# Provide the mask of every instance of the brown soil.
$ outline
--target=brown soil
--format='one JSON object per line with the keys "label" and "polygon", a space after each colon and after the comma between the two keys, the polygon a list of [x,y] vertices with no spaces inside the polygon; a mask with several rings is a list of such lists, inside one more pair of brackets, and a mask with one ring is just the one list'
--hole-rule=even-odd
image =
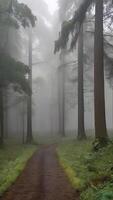
{"label": "brown soil", "polygon": [[79,198],[79,193],[72,188],[63,170],[59,165],[55,149],[55,147],[51,146],[50,146],[42,148],[39,152],[36,152],[30,160],[22,173],[18,178],[14,185],[13,184],[0,200],[78,200]]}

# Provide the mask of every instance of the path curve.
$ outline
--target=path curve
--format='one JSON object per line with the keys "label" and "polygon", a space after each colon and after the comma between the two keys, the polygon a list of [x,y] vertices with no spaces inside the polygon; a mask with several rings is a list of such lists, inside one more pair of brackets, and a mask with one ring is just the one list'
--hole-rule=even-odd
{"label": "path curve", "polygon": [[36,152],[30,160],[29,160],[27,165],[21,175],[20,175],[15,183],[9,189],[1,199],[2,200],[79,200],[79,195],[71,186],[63,170],[60,166],[57,158],[56,151],[54,146],[43,147],[39,152]]}

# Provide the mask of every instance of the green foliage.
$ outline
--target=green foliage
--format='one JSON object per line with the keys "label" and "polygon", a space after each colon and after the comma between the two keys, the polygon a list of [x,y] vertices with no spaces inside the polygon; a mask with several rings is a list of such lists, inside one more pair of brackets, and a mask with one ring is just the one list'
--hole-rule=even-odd
{"label": "green foliage", "polygon": [[95,192],[96,190],[92,188],[88,188],[88,189],[81,193],[80,200],[97,200],[95,199],[96,197]]}
{"label": "green foliage", "polygon": [[0,0],[0,21],[1,25],[7,25],[12,26],[16,28],[19,28],[20,24],[25,28],[25,27],[29,27],[31,23],[32,27],[34,27],[36,22],[36,18],[32,13],[28,6],[22,3],[20,3],[16,0]]}
{"label": "green foliage", "polygon": [[12,83],[16,84],[15,87],[15,89],[20,91],[22,90],[27,93],[29,94],[30,92],[30,88],[28,82],[28,81],[25,77],[28,72],[29,74],[29,70],[28,66],[27,66],[20,62],[15,61],[14,59],[9,56],[5,54],[0,54],[0,86],[3,87],[7,86],[8,84]]}
{"label": "green foliage", "polygon": [[81,196],[81,200],[112,200],[113,198],[113,183],[107,182],[109,183],[104,184],[106,185],[100,185],[102,186],[95,188],[97,189],[91,188],[89,186],[89,188],[82,192]]}
{"label": "green foliage", "polygon": [[55,48],[54,53],[56,53],[67,46],[67,43],[69,40],[70,33],[72,36],[71,40],[71,44],[70,49],[72,50],[75,46],[80,32],[81,26],[85,18],[86,13],[89,7],[93,1],[94,0],[84,0],[80,5],[78,9],[75,12],[71,20],[65,22],[65,20],[62,25],[60,34],[58,40],[55,41]]}
{"label": "green foliage", "polygon": [[[71,177],[71,179],[76,178],[78,178],[80,181],[80,185],[83,186],[85,181],[86,181],[84,175],[85,177],[86,170],[86,166],[83,164],[82,164],[84,161],[84,156],[89,152],[91,147],[91,143],[89,143],[85,141],[78,142],[80,141],[68,142],[69,141],[65,142],[59,146],[58,150],[58,154],[60,158],[60,162],[63,163],[65,164],[63,165],[68,166],[65,168],[70,168],[71,166],[71,170],[72,168],[74,175],[75,173],[75,177]],[[71,182],[75,182],[73,179]],[[74,185],[75,187],[77,186],[78,188],[78,185]],[[70,176],[69,174],[69,178],[70,180]]]}
{"label": "green foliage", "polygon": [[60,160],[60,164],[63,168],[68,176],[69,179],[72,185],[77,189],[78,189],[83,186],[82,185],[81,181],[77,176],[76,172],[68,165],[67,164],[65,160],[63,159],[64,160]]}
{"label": "green foliage", "polygon": [[25,166],[25,165],[27,161],[32,155],[36,149],[36,146],[30,145],[17,145],[11,144],[3,147],[3,149],[0,149],[0,194],[1,196],[3,192],[7,190],[7,189],[16,179]]}
{"label": "green foliage", "polygon": [[96,139],[93,143],[93,150],[96,151],[97,151],[102,148],[108,145],[109,141],[110,142],[108,137],[102,138],[104,137],[98,137],[100,138],[96,138]]}
{"label": "green foliage", "polygon": [[69,39],[70,31],[72,33],[74,28],[73,27],[73,21],[71,20],[67,21],[64,21],[62,24],[61,32],[59,36],[59,39],[55,41],[55,46],[54,53],[58,53],[57,52],[61,50],[59,49],[65,49],[67,47],[67,43]]}
{"label": "green foliage", "polygon": [[113,198],[113,184],[111,184],[109,183],[108,185],[103,188],[99,190],[95,196],[96,196],[96,200],[112,200]]}
{"label": "green foliage", "polygon": [[[100,149],[96,152],[92,151],[92,140],[87,140],[89,141],[81,141],[83,142],[77,141],[65,142],[59,145],[58,149],[58,153],[61,165],[62,165],[66,172],[73,186],[78,189],[81,190],[81,200],[104,200],[113,199],[113,148],[113,144],[109,143],[106,147]],[[79,180],[80,181],[75,181],[75,180]]]}
{"label": "green foliage", "polygon": [[14,14],[17,20],[20,21],[22,26],[25,27],[29,27],[30,23],[31,24],[33,28],[35,26],[36,18],[32,13],[28,6],[22,3],[18,3],[18,1],[15,1],[14,6],[15,11]]}

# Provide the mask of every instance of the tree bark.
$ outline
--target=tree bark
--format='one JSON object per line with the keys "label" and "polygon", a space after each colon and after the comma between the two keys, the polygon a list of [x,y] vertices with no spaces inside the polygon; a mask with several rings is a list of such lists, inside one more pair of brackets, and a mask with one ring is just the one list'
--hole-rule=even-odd
{"label": "tree bark", "polygon": [[61,122],[61,68],[58,68],[58,110],[59,116],[58,114],[59,122],[59,135],[61,136],[62,129]]}
{"label": "tree bark", "polygon": [[62,67],[61,71],[62,85],[61,84],[62,90],[62,92],[61,99],[62,97],[61,102],[62,106],[61,107],[62,123],[61,125],[62,129],[62,136],[65,137],[65,70],[64,59],[64,55],[61,56],[63,56],[62,60],[63,58],[62,62],[63,61],[62,65],[61,69]]}
{"label": "tree bark", "polygon": [[83,62],[84,62],[83,57],[84,56],[83,49],[84,48],[83,41],[83,26],[82,24],[81,29],[78,41],[78,139],[86,139],[85,129],[84,124],[84,83],[83,70],[84,72],[83,65],[84,65]]}
{"label": "tree bark", "polygon": [[4,141],[4,114],[3,101],[3,89],[1,86],[0,91],[0,145],[3,145]]}
{"label": "tree bark", "polygon": [[23,99],[22,106],[22,128],[23,126],[22,130],[23,134],[22,132],[22,142],[24,145],[25,141],[25,99]]}
{"label": "tree bark", "polygon": [[107,134],[106,124],[105,107],[105,101],[104,82],[104,61],[103,57],[104,53],[103,48],[103,0],[96,0],[96,6],[95,25],[95,34],[94,53],[94,96],[95,114],[95,135],[96,139],[98,139],[100,143],[106,142],[108,137]]}
{"label": "tree bark", "polygon": [[30,69],[29,76],[29,84],[31,89],[31,93],[29,96],[28,94],[27,103],[27,143],[32,143],[33,139],[32,133],[32,33],[30,29],[29,36],[29,71]]}
{"label": "tree bark", "polygon": [[4,103],[4,109],[5,107],[4,112],[4,138],[7,139],[8,139],[8,107],[7,109],[8,103],[8,88],[7,87],[3,89],[4,97],[3,99]]}
{"label": "tree bark", "polygon": [[59,123],[60,135],[63,137],[65,137],[65,72],[64,57],[65,53],[63,49],[60,56],[61,65],[59,69],[58,75],[59,77],[58,76],[59,81],[58,79],[59,83],[58,83],[59,85],[58,87],[59,91]]}

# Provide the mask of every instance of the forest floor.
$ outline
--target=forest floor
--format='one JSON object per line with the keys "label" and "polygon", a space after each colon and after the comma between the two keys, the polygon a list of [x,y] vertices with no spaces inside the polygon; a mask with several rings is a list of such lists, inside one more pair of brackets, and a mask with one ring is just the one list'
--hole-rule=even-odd
{"label": "forest floor", "polygon": [[44,147],[43,147],[33,155],[33,156],[28,162],[24,170],[21,174],[17,179],[15,183],[11,186],[1,199],[2,200],[53,200],[72,200],[79,199],[79,192],[74,189],[69,182],[69,181],[63,169],[59,164],[59,162],[57,156],[56,149],[55,145],[49,145]]}
{"label": "forest floor", "polygon": [[37,149],[37,145],[27,145],[21,144],[14,140],[6,140],[3,146],[0,146],[0,196],[2,196],[2,194],[9,188],[11,184],[12,185],[23,170],[25,167],[27,162],[32,156]]}
{"label": "forest floor", "polygon": [[60,164],[64,169],[69,179],[72,186],[80,191],[80,199],[83,200],[113,200],[113,140],[105,147],[100,149],[100,150],[95,152],[92,147],[92,142],[95,141],[91,138],[86,139],[88,140],[82,141],[78,141],[74,139],[70,139],[65,140],[58,144],[57,149],[58,156],[59,158]]}

